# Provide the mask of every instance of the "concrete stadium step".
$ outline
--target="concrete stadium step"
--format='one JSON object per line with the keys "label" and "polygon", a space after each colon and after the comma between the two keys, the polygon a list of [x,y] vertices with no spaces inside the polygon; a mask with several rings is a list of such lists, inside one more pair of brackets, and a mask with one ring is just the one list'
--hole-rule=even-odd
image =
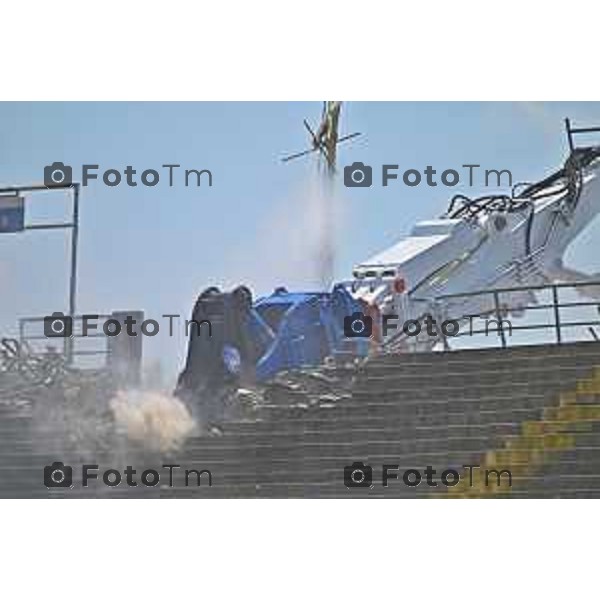
{"label": "concrete stadium step", "polygon": [[[395,398],[396,402],[391,401],[381,402],[354,399],[331,407],[323,407],[308,409],[298,409],[279,407],[269,407],[264,409],[264,413],[269,415],[260,423],[270,421],[280,423],[297,420],[334,418],[347,419],[357,419],[372,417],[391,418],[398,417],[409,418],[410,414],[428,415],[432,416],[449,412],[472,411],[496,411],[505,410],[512,406],[516,408],[532,409],[544,406],[547,401],[548,395],[552,395],[548,389],[545,394],[534,394],[525,389],[521,389],[519,394],[490,394],[486,396],[464,397],[464,396],[448,399],[443,396],[437,396],[433,399],[424,400],[401,396]],[[241,423],[245,425],[248,421],[225,423],[222,428],[225,432],[229,426],[236,427]]]}
{"label": "concrete stadium step", "polygon": [[[578,378],[569,379],[559,373],[547,373],[545,378],[540,376],[539,380],[513,381],[502,381],[487,383],[482,383],[476,379],[472,381],[464,381],[462,386],[421,386],[414,388],[392,387],[384,383],[379,385],[371,384],[356,390],[351,398],[355,401],[368,402],[371,398],[376,398],[381,402],[396,402],[399,397],[412,397],[416,399],[427,400],[433,398],[443,398],[449,401],[457,397],[470,398],[485,397],[491,395],[499,396],[503,395],[507,396],[513,393],[543,394],[551,391],[567,391]],[[585,371],[581,376],[585,376]]]}
{"label": "concrete stadium step", "polygon": [[242,485],[235,484],[231,485],[216,486],[212,488],[189,488],[163,489],[160,497],[215,498],[354,498],[425,498],[430,497],[432,488],[423,487],[423,483],[414,489],[393,481],[387,489],[377,485],[372,488],[358,488],[348,489],[341,483],[314,483],[292,480],[285,482],[257,485],[248,484]]}
{"label": "concrete stadium step", "polygon": [[537,382],[544,382],[550,374],[556,381],[560,381],[561,377],[569,379],[576,379],[587,376],[593,366],[575,365],[558,367],[549,372],[548,367],[511,368],[504,371],[497,369],[455,372],[450,374],[434,372],[429,372],[419,375],[410,374],[390,376],[383,374],[375,373],[363,377],[359,377],[354,387],[354,393],[366,391],[371,387],[404,390],[420,389],[424,386],[447,388],[452,387],[465,387],[475,378],[479,385],[494,384],[504,381],[508,383]]}
{"label": "concrete stadium step", "polygon": [[446,423],[435,425],[425,422],[418,424],[406,422],[396,422],[394,426],[387,425],[382,427],[365,427],[362,423],[354,427],[306,430],[293,429],[283,430],[248,431],[243,434],[232,435],[228,433],[227,438],[232,439],[241,444],[257,445],[298,444],[311,445],[352,442],[362,440],[405,439],[408,435],[414,438],[423,437],[437,437],[464,438],[473,436],[494,438],[514,434],[520,431],[521,422],[516,420],[511,422],[497,422],[493,421],[479,424],[456,424],[450,425]]}
{"label": "concrete stadium step", "polygon": [[318,443],[313,444],[269,441],[263,444],[251,443],[240,443],[228,445],[207,444],[188,446],[185,452],[177,461],[181,462],[188,459],[204,463],[217,462],[221,464],[244,465],[286,460],[319,462],[327,458],[337,458],[346,462],[376,456],[387,456],[395,459],[410,460],[417,456],[428,456],[447,457],[454,464],[463,460],[471,460],[475,457],[481,457],[490,446],[490,435],[478,436],[472,435],[468,437],[436,437],[417,439],[380,439],[366,440],[362,438],[350,439],[344,442]]}
{"label": "concrete stadium step", "polygon": [[583,474],[563,473],[551,471],[547,473],[529,477],[517,483],[522,494],[532,497],[559,495],[578,494],[584,491],[588,493],[593,490],[600,494],[600,474]]}
{"label": "concrete stadium step", "polygon": [[358,419],[350,417],[343,418],[327,415],[319,419],[315,418],[296,421],[245,423],[245,422],[229,424],[222,432],[225,437],[264,435],[271,433],[281,435],[291,434],[316,433],[328,434],[352,430],[369,431],[399,431],[405,428],[424,427],[437,428],[446,427],[450,428],[458,426],[467,427],[485,426],[496,423],[520,423],[525,420],[533,420],[539,418],[544,404],[540,403],[540,407],[532,409],[515,408],[511,407],[496,411],[474,411],[470,412],[446,411],[430,414],[422,412],[404,416],[390,415],[362,417]]}
{"label": "concrete stadium step", "polygon": [[591,357],[599,358],[600,348],[596,342],[580,342],[561,345],[538,345],[514,347],[503,349],[492,348],[486,349],[473,349],[434,353],[395,354],[383,355],[365,364],[364,368],[368,369],[387,365],[397,368],[413,368],[419,365],[428,365],[450,370],[455,370],[462,365],[470,366],[488,363],[496,365],[506,362],[537,361],[547,361],[556,357],[561,364],[568,364],[575,359],[582,360]]}
{"label": "concrete stadium step", "polygon": [[[580,365],[585,366],[597,364],[600,349],[594,346],[593,351],[578,352],[574,351],[567,355],[558,353],[549,355],[540,354],[532,350],[530,355],[516,356],[509,351],[497,351],[493,358],[485,360],[480,360],[476,357],[470,357],[459,360],[452,357],[448,358],[445,354],[416,354],[412,362],[407,362],[400,356],[395,355],[391,358],[386,356],[374,357],[364,364],[359,366],[355,371],[359,376],[367,374],[374,375],[378,373],[403,376],[410,375],[422,375],[431,372],[449,375],[456,373],[497,370],[503,372],[515,367],[536,369],[546,365],[561,368],[567,368]],[[349,371],[345,376],[350,376]]]}

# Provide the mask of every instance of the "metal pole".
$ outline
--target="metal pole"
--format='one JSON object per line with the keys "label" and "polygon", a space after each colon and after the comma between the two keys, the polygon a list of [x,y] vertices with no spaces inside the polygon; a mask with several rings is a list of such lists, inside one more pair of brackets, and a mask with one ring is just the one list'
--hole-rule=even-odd
{"label": "metal pole", "polygon": [[574,146],[572,134],[572,131],[569,118],[565,118],[565,123],[566,127],[569,146],[569,147],[571,154],[574,150]]}
{"label": "metal pole", "polygon": [[506,338],[500,313],[500,308],[499,295],[496,290],[494,293],[494,299],[496,316],[498,321],[498,328],[501,339],[502,347],[504,350],[507,346]]}
{"label": "metal pole", "polygon": [[[73,183],[73,210],[71,240],[71,263],[69,287],[69,317],[74,318],[76,314],[77,273],[78,245],[79,211],[79,183]],[[70,365],[73,359],[73,345],[74,337],[65,338],[67,343],[65,348],[67,361]]]}
{"label": "metal pole", "polygon": [[554,314],[555,320],[556,336],[557,344],[561,345],[562,341],[561,326],[559,307],[558,289],[555,284],[552,288],[553,290],[553,294]]}

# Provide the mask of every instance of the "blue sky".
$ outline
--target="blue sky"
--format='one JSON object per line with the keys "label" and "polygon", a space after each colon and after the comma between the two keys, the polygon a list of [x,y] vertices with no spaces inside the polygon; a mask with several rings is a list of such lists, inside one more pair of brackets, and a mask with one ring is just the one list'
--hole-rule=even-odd
{"label": "blue sky", "polygon": [[[167,312],[188,315],[196,295],[208,285],[248,284],[260,294],[286,282],[293,288],[314,286],[310,276],[310,197],[315,188],[315,160],[306,158],[283,165],[278,158],[308,145],[302,118],[318,124],[321,103],[80,103],[0,103],[0,182],[4,185],[40,182],[44,166],[56,160],[73,165],[76,178],[82,163],[100,164],[101,169],[158,168],[164,163],[179,163],[184,168],[211,169],[214,187],[127,187],[109,188],[97,182],[82,190],[78,312],[104,312],[116,309],[144,309],[150,318]],[[560,165],[567,151],[562,122],[567,115],[580,124],[600,124],[600,103],[349,103],[343,105],[341,133],[360,131],[365,135],[339,150],[339,168],[356,160],[375,165],[397,163],[403,169],[431,166],[440,170],[475,162],[486,168],[509,168],[517,180],[537,180]],[[339,175],[335,193],[338,216],[336,239],[336,279],[349,278],[353,264],[395,243],[416,221],[440,215],[453,193],[479,194],[483,187],[407,187],[400,184],[366,189],[344,189]],[[3,292],[0,302],[0,324],[4,333],[14,333],[17,318],[67,308],[67,236],[61,232],[0,235],[0,276]],[[50,193],[28,198],[27,222],[62,219],[69,213],[62,194]],[[160,357],[169,372],[174,373],[186,348],[181,334],[170,339],[160,334],[147,345],[147,357]],[[569,256],[572,266],[599,272],[596,249],[599,230],[596,224],[582,236]]]}

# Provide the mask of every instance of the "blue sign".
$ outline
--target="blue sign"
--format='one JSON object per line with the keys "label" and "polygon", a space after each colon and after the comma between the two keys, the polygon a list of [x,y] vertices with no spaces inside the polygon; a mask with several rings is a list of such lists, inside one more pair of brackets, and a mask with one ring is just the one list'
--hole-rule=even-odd
{"label": "blue sign", "polygon": [[11,233],[23,231],[24,227],[24,198],[20,196],[0,196],[0,233]]}

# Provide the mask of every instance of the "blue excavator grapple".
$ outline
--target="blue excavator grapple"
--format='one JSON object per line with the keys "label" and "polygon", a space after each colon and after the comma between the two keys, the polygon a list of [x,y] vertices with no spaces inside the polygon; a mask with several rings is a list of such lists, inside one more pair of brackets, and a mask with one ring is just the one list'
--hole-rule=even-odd
{"label": "blue excavator grapple", "polygon": [[223,389],[242,388],[253,388],[271,380],[279,373],[321,366],[327,358],[334,360],[367,356],[369,349],[369,340],[362,338],[347,338],[344,334],[344,318],[361,310],[361,303],[353,298],[343,286],[338,285],[330,292],[289,292],[284,288],[278,288],[269,296],[254,301],[249,288],[239,287],[230,292],[223,292],[212,286],[199,295],[193,310],[186,363],[178,379],[176,394],[191,399],[201,399],[220,394]]}

